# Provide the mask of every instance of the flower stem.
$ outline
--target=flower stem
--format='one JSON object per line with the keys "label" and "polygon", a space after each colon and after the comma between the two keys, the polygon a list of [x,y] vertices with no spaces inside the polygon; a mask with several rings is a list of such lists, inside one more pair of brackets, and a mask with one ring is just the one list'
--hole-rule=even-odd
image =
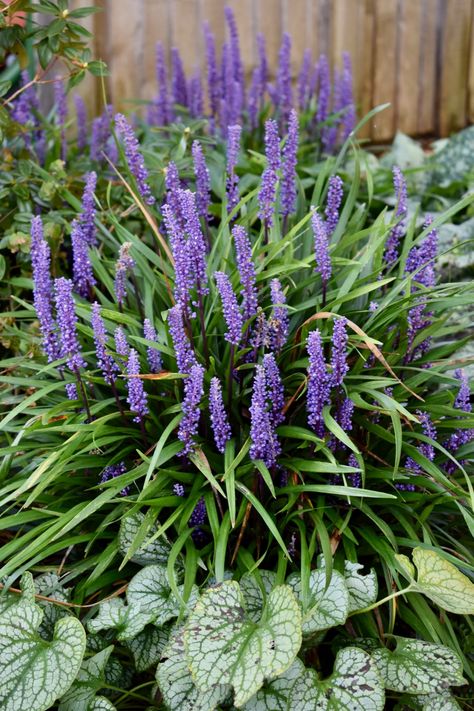
{"label": "flower stem", "polygon": [[354,611],[352,615],[365,613],[374,609],[385,603],[390,601],[401,595],[403,595],[414,590],[414,585],[410,585],[406,588],[401,590],[394,593],[380,600],[365,608]]}
{"label": "flower stem", "polygon": [[87,416],[88,422],[92,422],[92,418],[89,406],[86,390],[78,368],[77,367],[74,371],[77,381],[82,397]]}

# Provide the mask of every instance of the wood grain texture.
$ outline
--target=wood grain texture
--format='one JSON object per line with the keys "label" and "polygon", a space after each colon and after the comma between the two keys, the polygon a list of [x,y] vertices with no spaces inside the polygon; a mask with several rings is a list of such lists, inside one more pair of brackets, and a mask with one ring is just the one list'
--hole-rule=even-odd
{"label": "wood grain texture", "polygon": [[118,109],[131,108],[130,99],[151,100],[156,93],[155,52],[156,41],[162,41],[168,60],[172,46],[179,47],[187,73],[191,74],[197,66],[205,67],[202,25],[207,18],[215,35],[219,58],[222,44],[228,36],[224,14],[226,2],[233,8],[238,26],[245,73],[248,78],[257,59],[256,34],[260,31],[265,34],[271,74],[275,74],[283,31],[288,31],[292,37],[292,75],[296,80],[306,46],[311,49],[313,62],[324,52],[333,67],[340,67],[342,51],[350,52],[353,64],[355,96],[360,117],[378,104],[390,102],[391,108],[376,116],[362,131],[362,136],[380,142],[390,140],[397,129],[416,135],[439,134],[446,135],[474,120],[474,0],[132,0],[73,0],[75,6],[94,3],[105,10],[85,22],[94,32],[93,50],[95,55],[107,62],[111,75],[104,82],[90,79],[79,89],[91,109],[100,110],[103,103],[103,85],[109,98]]}

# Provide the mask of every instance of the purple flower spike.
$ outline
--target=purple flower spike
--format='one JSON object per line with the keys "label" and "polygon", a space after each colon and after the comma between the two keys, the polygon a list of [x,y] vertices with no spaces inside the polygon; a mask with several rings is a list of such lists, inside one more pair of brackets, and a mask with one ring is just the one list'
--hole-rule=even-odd
{"label": "purple flower spike", "polygon": [[258,118],[260,109],[262,92],[261,90],[260,75],[259,68],[255,67],[252,73],[252,77],[247,99],[247,108],[249,125],[252,130],[256,129],[258,122]]}
{"label": "purple flower spike", "polygon": [[86,242],[89,246],[93,246],[97,244],[95,221],[96,212],[94,200],[94,194],[97,182],[97,174],[93,171],[86,174],[86,181],[82,197],[81,214],[80,212],[79,220],[83,236]]}
{"label": "purple flower spike", "polygon": [[[123,461],[117,464],[107,466],[103,471],[101,477],[101,483],[105,483],[110,480],[122,475],[122,474],[126,473],[126,466]],[[131,489],[127,486],[120,491],[121,496],[127,496]]]}
{"label": "purple flower spike", "polygon": [[172,76],[172,99],[174,104],[186,107],[188,103],[186,79],[184,71],[183,65],[179,51],[175,46],[171,50]]}
{"label": "purple flower spike", "polygon": [[219,111],[219,107],[221,96],[221,90],[217,65],[215,42],[214,34],[211,31],[207,21],[204,25],[204,30],[206,51],[207,71],[207,76],[208,98],[210,110],[213,117],[217,117]]}
{"label": "purple flower spike", "polygon": [[210,416],[216,447],[220,453],[224,453],[225,449],[226,443],[231,437],[231,429],[228,420],[223,401],[222,390],[220,382],[217,377],[213,377],[210,384],[209,401]]}
{"label": "purple flower spike", "polygon": [[188,378],[185,380],[184,389],[184,397],[182,405],[183,416],[180,422],[178,430],[178,437],[184,444],[183,450],[179,453],[183,456],[192,452],[195,447],[195,443],[194,439],[198,431],[200,416],[200,412],[199,405],[203,395],[203,389],[204,369],[200,364],[195,364],[190,369]]}
{"label": "purple flower spike", "polygon": [[265,375],[268,397],[270,404],[271,425],[275,428],[283,422],[285,418],[283,411],[285,403],[284,398],[284,389],[279,370],[274,354],[270,353],[265,355],[263,359],[263,366],[265,371]]}
{"label": "purple flower spike", "polygon": [[184,497],[185,493],[185,490],[183,485],[179,483],[175,483],[172,488],[173,488],[173,492],[176,496],[183,497]]}
{"label": "purple flower spike", "polygon": [[172,119],[172,113],[168,93],[168,85],[166,65],[163,46],[161,42],[156,43],[156,75],[158,87],[158,94],[156,102],[156,121],[159,126],[164,126],[170,123]]}
{"label": "purple flower spike", "polygon": [[188,524],[191,527],[198,526],[202,526],[205,522],[207,516],[207,512],[204,498],[201,497],[195,507],[190,517]]}
{"label": "purple flower spike", "polygon": [[241,126],[237,124],[228,127],[227,156],[227,210],[229,214],[235,208],[239,201],[238,185],[239,179],[235,172],[240,146]]}
{"label": "purple flower spike", "polygon": [[92,306],[91,325],[92,325],[93,335],[96,350],[97,366],[102,372],[104,379],[107,384],[112,385],[116,379],[116,374],[119,369],[117,365],[107,351],[107,344],[106,346],[107,337],[104,323],[101,314],[101,308],[98,302],[94,302]]}
{"label": "purple flower spike", "polygon": [[204,113],[203,97],[201,79],[199,70],[196,71],[189,81],[188,94],[188,100],[190,116],[196,118],[202,117]]}
{"label": "purple flower spike", "polygon": [[206,164],[201,145],[198,141],[194,141],[192,147],[192,152],[194,167],[194,171],[196,179],[196,202],[199,216],[207,220],[210,202],[210,174]]}
{"label": "purple flower spike", "polygon": [[346,327],[346,318],[336,318],[334,322],[332,344],[331,364],[332,372],[331,383],[333,387],[341,387],[345,376],[349,369],[347,361],[347,351],[348,337]]}
{"label": "purple flower spike", "polygon": [[323,284],[324,290],[332,274],[332,266],[328,246],[328,242],[327,227],[319,213],[313,208],[311,219],[314,237],[316,268],[316,272],[320,274]]}
{"label": "purple flower spike", "polygon": [[88,244],[83,233],[82,228],[78,220],[73,220],[72,225],[71,239],[73,255],[73,274],[74,288],[77,293],[84,298],[88,298],[91,289],[96,283],[93,273],[92,265],[89,258],[88,249]]}
{"label": "purple flower spike", "polygon": [[56,333],[56,324],[52,314],[53,289],[52,280],[50,274],[50,248],[43,235],[43,227],[41,217],[36,215],[31,222],[31,254],[33,270],[34,294],[34,306],[38,317],[42,339],[42,346],[49,363],[57,360],[61,355]]}
{"label": "purple flower spike", "polygon": [[340,426],[346,433],[352,430],[353,426],[352,420],[354,408],[354,403],[350,399],[346,397],[341,403],[336,413],[336,421]]}
{"label": "purple flower spike", "polygon": [[216,280],[218,290],[221,298],[225,321],[228,329],[224,337],[228,342],[237,347],[241,341],[243,325],[242,317],[236,297],[229,278],[225,273],[217,271],[214,276]]}
{"label": "purple flower spike", "polygon": [[128,272],[133,270],[135,266],[135,261],[130,255],[130,250],[133,244],[126,242],[121,245],[119,253],[119,257],[116,264],[116,272],[114,286],[116,298],[119,305],[122,305],[126,296],[126,277]]}
{"label": "purple flower spike", "polygon": [[128,358],[130,350],[130,347],[127,342],[124,330],[121,326],[118,326],[114,333],[115,346],[117,354],[124,357]]}
{"label": "purple flower spike", "polygon": [[165,225],[172,251],[174,262],[175,279],[174,284],[174,295],[176,303],[180,304],[185,314],[191,315],[189,306],[190,294],[194,281],[192,264],[188,252],[188,246],[183,229],[169,204],[165,204],[162,209]]}
{"label": "purple flower spike", "polygon": [[286,298],[279,280],[274,278],[270,283],[271,293],[271,299],[273,307],[271,318],[269,324],[271,346],[273,350],[280,351],[285,344],[288,337],[289,324],[288,309],[286,305]]}
{"label": "purple flower spike", "polygon": [[[144,389],[143,382],[139,377],[128,377],[126,383],[128,393],[127,398],[132,413],[135,413],[134,422],[140,423],[149,412],[147,401],[147,395]],[[127,364],[127,374],[130,376],[138,376],[140,373],[140,367],[137,350],[130,348]]]}
{"label": "purple flower spike", "polygon": [[188,237],[187,244],[187,252],[192,270],[195,289],[198,295],[201,296],[208,294],[206,267],[206,245],[202,231],[196,204],[196,196],[191,190],[182,190],[180,193],[180,201],[181,213],[185,224]]}
{"label": "purple flower spike", "polygon": [[243,297],[242,308],[243,320],[247,321],[255,315],[258,307],[255,268],[252,258],[252,249],[250,241],[245,230],[242,226],[235,226],[232,231],[235,244],[237,265],[240,277],[242,288],[241,293]]}
{"label": "purple flower spike", "polygon": [[125,154],[130,172],[135,177],[140,195],[148,205],[153,205],[155,201],[148,183],[148,172],[145,166],[144,160],[140,150],[139,143],[131,126],[128,122],[123,114],[119,113],[115,115],[115,126],[123,142]]}
{"label": "purple flower spike", "polygon": [[356,114],[353,93],[353,86],[352,63],[348,52],[343,52],[343,69],[341,79],[341,84],[340,97],[341,107],[344,111],[342,122],[342,137],[345,141],[353,131],[356,123]]}
{"label": "purple flower spike", "polygon": [[281,125],[285,125],[287,123],[292,106],[291,62],[291,37],[286,31],[283,35],[281,47],[279,53],[279,63],[276,82],[276,88],[278,99],[277,107]]}
{"label": "purple flower spike", "polygon": [[384,254],[384,261],[388,267],[392,266],[396,261],[398,257],[398,249],[400,240],[405,231],[405,220],[407,213],[407,187],[405,179],[399,167],[393,166],[393,180],[397,204],[395,216],[397,223],[392,229],[386,242]]}
{"label": "purple flower spike", "polygon": [[331,89],[330,73],[328,61],[326,55],[322,54],[319,59],[317,66],[317,75],[319,82],[319,90],[316,115],[316,121],[319,123],[326,121],[329,114],[329,109]]}
{"label": "purple flower spike", "polygon": [[328,237],[331,236],[336,228],[339,221],[339,212],[343,194],[343,181],[338,175],[330,176],[325,213],[326,219],[326,226]]}
{"label": "purple flower spike", "polygon": [[[155,374],[160,372],[162,369],[162,362],[160,352],[156,349],[152,347],[147,347],[147,356],[150,372]],[[150,341],[157,342],[157,334],[155,329],[149,319],[144,319],[144,338]]]}
{"label": "purple flower spike", "polygon": [[234,114],[232,121],[239,120],[244,100],[244,77],[242,61],[241,60],[238,30],[233,11],[229,6],[225,6],[225,15],[229,31],[230,43],[229,42],[230,56],[230,62],[232,69],[234,104]]}
{"label": "purple flower spike", "polygon": [[250,435],[251,441],[250,454],[251,460],[256,460],[261,459],[269,469],[274,466],[281,451],[281,448],[277,436],[272,426],[270,415],[268,411],[268,395],[265,374],[265,370],[263,366],[257,364],[253,387],[253,391],[250,409],[251,417]]}
{"label": "purple flower spike", "polygon": [[281,214],[286,217],[295,211],[297,193],[296,188],[296,171],[297,159],[298,137],[299,130],[298,117],[296,112],[293,108],[290,113],[287,138],[283,151],[283,162],[281,186]]}
{"label": "purple flower spike", "polygon": [[307,107],[309,98],[309,85],[311,66],[311,51],[308,47],[304,53],[301,69],[298,78],[297,92],[298,96],[298,103],[300,111],[304,111]]}
{"label": "purple flower spike", "polygon": [[75,304],[72,293],[73,289],[73,284],[71,280],[62,277],[55,280],[54,284],[55,292],[55,298],[57,313],[57,318],[60,334],[61,357],[67,359],[67,364],[71,371],[77,373],[78,369],[87,366],[81,354],[81,347],[79,343],[76,329],[77,319],[75,308]]}
{"label": "purple flower spike", "polygon": [[183,219],[181,213],[180,196],[181,188],[181,184],[178,171],[175,162],[170,161],[166,169],[165,177],[166,195],[167,204],[169,205],[175,217],[178,221],[181,227],[183,226]]}
{"label": "purple flower spike", "polygon": [[87,120],[87,109],[84,101],[80,95],[76,94],[74,100],[76,112],[77,134],[77,146],[80,151],[83,151],[87,146],[88,141]]}
{"label": "purple flower spike", "polygon": [[183,319],[183,312],[180,304],[177,304],[168,311],[168,321],[169,329],[172,339],[179,373],[188,374],[192,367],[197,364],[195,356],[188,338],[185,331]]}
{"label": "purple flower spike", "polygon": [[[407,258],[405,268],[406,273],[416,273],[414,279],[417,283],[429,288],[435,285],[436,279],[434,261],[437,255],[437,250],[438,234],[436,229],[433,229],[422,242],[419,247],[412,247]],[[424,228],[428,227],[432,222],[432,218],[429,214],[424,221]]]}
{"label": "purple flower spike", "polygon": [[260,108],[262,107],[263,103],[264,94],[268,80],[268,63],[266,53],[266,49],[265,38],[262,33],[257,33],[257,48],[259,61],[258,66],[261,91],[261,104]]}
{"label": "purple flower spike", "polygon": [[273,222],[274,203],[276,198],[276,191],[278,179],[277,171],[280,169],[280,150],[279,143],[278,126],[274,120],[270,119],[265,122],[265,145],[267,162],[267,166],[262,175],[259,196],[259,203],[260,207],[259,214],[260,219],[265,223],[265,228],[268,229],[272,226]]}
{"label": "purple flower spike", "polygon": [[[437,430],[428,413],[418,410],[416,412],[422,426],[423,434],[432,440],[437,442]],[[429,460],[433,461],[435,457],[435,450],[432,444],[422,442],[418,448],[420,452]]]}
{"label": "purple flower spike", "polygon": [[325,427],[324,429],[323,410],[324,406],[330,403],[330,380],[327,370],[320,331],[318,329],[309,333],[307,341],[307,348],[309,360],[308,373],[307,398],[307,402],[308,424],[314,431],[318,437],[324,437]]}

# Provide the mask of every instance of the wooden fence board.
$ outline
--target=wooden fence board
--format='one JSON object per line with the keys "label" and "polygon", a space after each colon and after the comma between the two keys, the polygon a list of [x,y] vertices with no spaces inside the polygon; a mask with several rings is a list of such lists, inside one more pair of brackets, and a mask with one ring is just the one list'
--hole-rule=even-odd
{"label": "wooden fence board", "polygon": [[398,60],[398,0],[375,0],[375,48],[374,65],[373,106],[389,102],[392,106],[376,116],[373,122],[372,137],[378,141],[386,141],[393,136],[395,128],[395,113]]}
{"label": "wooden fence board", "polygon": [[471,22],[471,0],[450,0],[444,6],[444,21],[441,25],[442,31],[440,62],[441,75],[440,80],[439,107],[439,130],[442,135],[446,135],[466,125],[467,87],[469,68],[469,34]]}
{"label": "wooden fence board", "polygon": [[[437,66],[438,35],[437,20],[437,13],[433,11],[432,0],[421,0],[421,29],[422,35],[419,74],[419,83],[417,121],[415,135],[434,134],[436,126],[436,118],[435,114],[436,108],[437,82],[438,75]],[[413,106],[408,108],[411,113],[415,110]]]}
{"label": "wooden fence board", "polygon": [[417,132],[418,117],[413,107],[419,105],[421,53],[423,8],[421,3],[410,0],[402,0],[398,25],[399,45],[399,52],[398,71],[396,76],[397,84],[397,91],[395,103],[395,125],[403,132],[413,134]]}

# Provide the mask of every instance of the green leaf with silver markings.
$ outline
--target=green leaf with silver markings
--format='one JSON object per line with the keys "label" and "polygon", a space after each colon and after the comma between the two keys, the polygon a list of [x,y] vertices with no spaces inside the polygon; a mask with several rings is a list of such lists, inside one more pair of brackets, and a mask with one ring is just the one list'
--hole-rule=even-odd
{"label": "green leaf with silver markings", "polygon": [[[131,580],[126,593],[129,607],[140,609],[149,613],[154,624],[161,626],[173,618],[178,617],[181,608],[181,604],[172,591],[169,582],[166,568],[159,565],[151,565],[143,568]],[[188,606],[193,608],[198,596],[198,588],[193,586]],[[183,585],[177,588],[181,595],[183,589]]]}
{"label": "green leaf with silver markings", "polygon": [[295,593],[302,607],[303,618],[302,630],[305,637],[344,623],[347,618],[349,610],[349,591],[343,575],[337,571],[332,571],[330,582],[326,588],[326,573],[323,567],[322,569],[311,571],[309,578],[309,593],[306,601],[304,598],[302,588],[301,578],[298,573],[288,577],[287,583]]}
{"label": "green leaf with silver markings", "polygon": [[418,547],[413,550],[413,561],[417,569],[416,590],[424,594],[443,609],[456,614],[464,614],[469,615],[474,614],[474,584],[452,564],[439,555],[434,551]]}
{"label": "green leaf with silver markings", "polygon": [[437,692],[434,694],[417,696],[417,700],[422,706],[422,711],[461,711],[461,707],[449,691]]}
{"label": "green leaf with silver markings", "polygon": [[[108,704],[111,703],[103,697],[97,697],[96,694],[105,684],[105,669],[114,648],[113,645],[101,651],[83,662],[75,680],[72,686],[62,698],[59,707],[59,711],[92,711],[92,709],[99,710],[102,699]],[[103,709],[114,709],[114,705],[106,706]]]}
{"label": "green leaf with silver markings", "polygon": [[378,592],[378,588],[377,577],[374,569],[371,569],[369,573],[363,576],[359,572],[364,566],[360,564],[351,562],[346,560],[344,564],[344,578],[349,594],[349,612],[353,612],[364,608],[370,605],[376,601]]}
{"label": "green leaf with silver markings", "polygon": [[296,680],[303,675],[305,671],[305,667],[302,661],[297,657],[290,668],[277,678],[265,684],[243,707],[243,711],[287,711],[289,696]]}
{"label": "green leaf with silver markings", "polygon": [[136,547],[130,559],[133,562],[139,565],[161,564],[166,566],[168,560],[171,547],[167,541],[162,537],[150,543],[146,542],[156,530],[156,526],[142,534],[140,529],[146,517],[141,513],[138,512],[127,516],[122,519],[119,532],[119,547],[120,551],[123,555],[127,555],[132,547]]}
{"label": "green leaf with silver markings", "polygon": [[126,605],[122,599],[118,598],[113,598],[100,604],[97,616],[89,621],[87,627],[91,633],[95,633],[110,629],[117,629],[117,638],[119,641],[130,640],[140,633],[154,618],[153,613],[136,606]]}
{"label": "green leaf with silver markings", "polygon": [[132,639],[125,642],[125,646],[129,649],[134,659],[135,667],[138,672],[143,672],[154,666],[158,663],[167,644],[169,639],[169,627],[159,629],[153,625],[147,625],[137,636]]}
{"label": "green leaf with silver markings", "polygon": [[268,570],[258,570],[259,579],[256,573],[245,573],[240,580],[240,586],[248,616],[254,621],[259,621],[266,599],[276,584],[276,573]]}

